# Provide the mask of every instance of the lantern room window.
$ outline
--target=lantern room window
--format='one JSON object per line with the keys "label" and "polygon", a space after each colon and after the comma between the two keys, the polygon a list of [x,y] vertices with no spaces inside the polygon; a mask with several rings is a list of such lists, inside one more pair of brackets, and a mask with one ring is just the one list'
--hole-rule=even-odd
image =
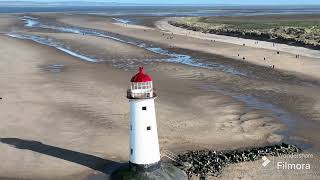
{"label": "lantern room window", "polygon": [[132,82],[131,88],[132,90],[145,89],[152,89],[152,83],[151,81],[149,82]]}

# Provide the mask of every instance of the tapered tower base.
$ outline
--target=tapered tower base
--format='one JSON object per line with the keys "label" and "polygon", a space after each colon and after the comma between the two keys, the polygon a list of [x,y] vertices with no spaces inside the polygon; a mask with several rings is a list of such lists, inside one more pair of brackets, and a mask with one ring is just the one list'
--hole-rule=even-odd
{"label": "tapered tower base", "polygon": [[155,169],[151,171],[147,171],[143,169],[133,169],[129,166],[121,168],[113,173],[111,176],[111,180],[188,180],[187,176],[184,171],[181,170],[169,163],[160,163],[160,167]]}

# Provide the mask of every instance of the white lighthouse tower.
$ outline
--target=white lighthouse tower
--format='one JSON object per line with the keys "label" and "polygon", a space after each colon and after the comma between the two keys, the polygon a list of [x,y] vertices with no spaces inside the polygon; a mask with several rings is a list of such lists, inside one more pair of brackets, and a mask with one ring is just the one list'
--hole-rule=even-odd
{"label": "white lighthouse tower", "polygon": [[157,169],[160,165],[160,157],[157,127],[155,109],[154,100],[156,97],[155,89],[153,87],[152,79],[149,75],[145,74],[142,67],[140,67],[139,72],[131,78],[131,83],[130,88],[127,92],[127,97],[130,103],[130,141],[129,160],[130,168],[134,170],[152,170]]}
{"label": "white lighthouse tower", "polygon": [[111,174],[111,180],[183,180],[187,180],[188,178],[185,172],[167,162],[161,162],[160,157],[158,136],[154,100],[156,96],[155,90],[153,86],[152,78],[143,72],[143,68],[140,66],[139,72],[131,78],[130,89],[127,90],[127,97],[130,103],[130,135],[129,158],[129,166],[122,166]]}

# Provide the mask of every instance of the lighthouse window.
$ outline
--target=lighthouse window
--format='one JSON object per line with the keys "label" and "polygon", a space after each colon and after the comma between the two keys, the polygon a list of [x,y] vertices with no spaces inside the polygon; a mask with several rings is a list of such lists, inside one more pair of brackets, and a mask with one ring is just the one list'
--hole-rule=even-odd
{"label": "lighthouse window", "polygon": [[148,126],[147,129],[148,131],[151,130],[151,126]]}
{"label": "lighthouse window", "polygon": [[142,110],[147,110],[147,108],[148,107],[144,106],[143,105]]}
{"label": "lighthouse window", "polygon": [[147,89],[147,83],[143,83],[142,85],[142,89]]}
{"label": "lighthouse window", "polygon": [[133,149],[131,147],[130,152],[131,156],[133,153]]}

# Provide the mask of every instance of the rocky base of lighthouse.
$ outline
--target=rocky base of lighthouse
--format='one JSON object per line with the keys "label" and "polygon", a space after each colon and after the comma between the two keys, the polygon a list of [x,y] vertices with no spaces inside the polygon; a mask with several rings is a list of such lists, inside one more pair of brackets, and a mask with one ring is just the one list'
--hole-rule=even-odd
{"label": "rocky base of lighthouse", "polygon": [[121,168],[114,172],[111,176],[111,180],[186,180],[188,179],[186,173],[178,168],[169,163],[165,163],[161,162],[159,168],[158,168],[151,171],[146,171],[142,169],[136,169],[134,170],[129,166]]}

